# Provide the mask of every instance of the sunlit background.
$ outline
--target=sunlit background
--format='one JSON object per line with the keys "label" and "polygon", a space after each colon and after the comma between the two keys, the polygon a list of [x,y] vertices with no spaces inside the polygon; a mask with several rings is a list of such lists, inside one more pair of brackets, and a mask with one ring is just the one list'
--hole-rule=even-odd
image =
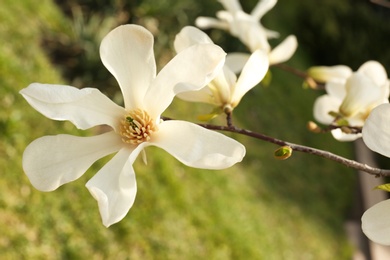
{"label": "sunlit background", "polygon": [[[193,25],[197,16],[214,16],[222,7],[217,1],[165,0],[58,1],[50,0],[0,0],[0,258],[9,259],[350,259],[354,249],[347,238],[344,226],[346,220],[355,217],[357,180],[355,171],[330,161],[305,154],[296,153],[286,161],[278,161],[273,158],[274,145],[237,135],[227,134],[246,145],[247,154],[242,163],[224,171],[210,171],[187,168],[164,151],[154,148],[147,148],[148,166],[138,159],[134,166],[137,175],[138,193],[134,206],[122,221],[107,229],[102,224],[96,202],[84,186],[87,181],[109,158],[99,161],[81,178],[50,193],[39,192],[32,187],[22,170],[21,161],[24,148],[32,141],[40,136],[64,133],[87,136],[103,130],[78,131],[70,122],[54,122],[39,114],[27,104],[18,91],[33,82],[66,84],[80,87],[96,87],[118,103],[122,102],[117,83],[101,63],[98,50],[101,39],[112,29],[120,24],[135,23],[145,27],[155,35],[155,52],[159,69],[175,55],[172,47],[175,36],[184,25]],[[346,64],[355,70],[364,62],[371,59],[377,60],[390,70],[389,34],[390,10],[363,0],[338,1],[282,0],[261,21],[266,27],[280,32],[282,38],[270,41],[273,47],[290,34],[296,34],[299,43],[298,52],[286,63],[302,71],[313,65]],[[329,134],[319,136],[306,130],[306,121],[313,120],[312,108],[315,98],[323,93],[303,88],[302,79],[276,67],[271,67],[271,84],[261,84],[244,97],[233,118],[235,125],[286,140],[328,150],[350,158],[354,156],[353,146],[348,143],[336,143]],[[210,112],[210,107],[176,100],[163,115],[195,122],[198,114]],[[208,30],[210,37],[227,51],[247,51],[241,43],[224,32],[216,30]],[[248,13],[258,1],[252,0],[242,4]],[[224,123],[222,116],[214,120],[216,124]]]}

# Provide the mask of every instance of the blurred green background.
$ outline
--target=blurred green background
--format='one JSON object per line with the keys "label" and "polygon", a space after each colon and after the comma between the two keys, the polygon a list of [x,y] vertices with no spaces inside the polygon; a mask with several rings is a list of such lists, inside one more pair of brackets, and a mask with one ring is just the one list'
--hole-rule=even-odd
{"label": "blurred green background", "polygon": [[[355,195],[356,175],[354,171],[330,161],[305,154],[295,154],[286,161],[273,160],[273,152],[277,147],[248,137],[229,134],[247,147],[247,155],[242,163],[224,171],[212,171],[192,169],[181,164],[168,154],[156,148],[148,148],[148,166],[137,160],[134,166],[137,174],[138,194],[134,206],[122,221],[107,229],[102,225],[96,203],[84,186],[87,181],[109,158],[98,162],[80,179],[49,193],[39,192],[31,186],[21,167],[21,160],[24,148],[34,139],[44,135],[66,133],[84,136],[92,135],[97,130],[79,131],[69,122],[54,122],[39,114],[23,100],[18,91],[33,82],[70,84],[79,87],[96,87],[115,100],[120,101],[117,84],[101,63],[98,53],[100,41],[109,30],[120,24],[135,23],[145,26],[155,35],[155,49],[158,67],[162,67],[174,54],[172,47],[175,34],[185,25],[193,25],[197,16],[212,16],[223,7],[216,1],[132,0],[68,1],[0,0],[0,210],[0,256],[4,259],[195,259],[201,258],[212,259],[351,259],[353,248],[346,239],[343,223],[350,215]],[[275,45],[290,33],[298,36],[299,50],[287,64],[302,70],[314,65],[346,64],[355,69],[368,59],[376,59],[389,68],[390,56],[386,39],[389,35],[389,10],[364,1],[303,1],[282,0],[262,19],[265,27],[281,32],[281,38],[270,42]],[[335,142],[329,135],[318,136],[305,130],[306,121],[312,120],[312,104],[320,93],[302,88],[302,80],[277,68],[271,68],[272,82],[268,87],[258,86],[247,95],[235,112],[234,121],[237,126],[261,132],[278,138],[328,150],[353,159],[352,144]],[[176,99],[164,115],[194,121],[198,113],[208,112],[210,108]],[[210,36],[227,51],[246,50],[237,40],[218,30],[208,30]],[[243,4],[245,10],[250,11],[257,1],[251,0]],[[218,118],[213,123],[222,123],[224,118]]]}

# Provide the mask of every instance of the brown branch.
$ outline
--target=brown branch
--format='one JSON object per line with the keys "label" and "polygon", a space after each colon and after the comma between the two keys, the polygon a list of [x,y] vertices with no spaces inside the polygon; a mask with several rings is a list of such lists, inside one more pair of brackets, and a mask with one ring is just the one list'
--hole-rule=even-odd
{"label": "brown branch", "polygon": [[375,168],[365,164],[360,163],[356,161],[348,159],[330,152],[306,146],[288,142],[281,140],[259,133],[248,130],[242,129],[235,127],[230,127],[222,126],[207,124],[198,124],[208,129],[215,130],[226,131],[240,134],[248,136],[268,142],[281,146],[289,146],[293,151],[302,152],[322,157],[342,164],[348,167],[354,168],[354,169],[366,172],[377,177],[390,176],[390,170]]}
{"label": "brown branch", "polygon": [[[385,177],[390,176],[390,170],[377,168],[349,159],[343,157],[330,152],[314,148],[285,141],[278,139],[256,132],[232,126],[222,126],[210,124],[197,124],[205,128],[212,130],[224,131],[241,134],[271,143],[281,146],[289,146],[294,151],[306,153],[314,155],[328,159],[342,164],[348,167],[358,170],[366,172],[377,177]],[[162,117],[163,120],[173,120],[169,118]]]}
{"label": "brown branch", "polygon": [[278,63],[280,64],[275,64],[274,66],[284,70],[293,74],[304,79],[308,78],[310,76],[307,73],[302,71],[295,68],[282,63]]}
{"label": "brown branch", "polygon": [[307,73],[285,64],[279,63],[281,64],[278,64],[272,65],[281,69],[297,76],[305,80],[306,82],[310,87],[311,88],[317,90],[324,90],[325,88],[325,86],[323,82],[319,82],[315,80],[307,74]]}
{"label": "brown branch", "polygon": [[369,0],[373,3],[387,8],[390,8],[390,2],[385,0]]}

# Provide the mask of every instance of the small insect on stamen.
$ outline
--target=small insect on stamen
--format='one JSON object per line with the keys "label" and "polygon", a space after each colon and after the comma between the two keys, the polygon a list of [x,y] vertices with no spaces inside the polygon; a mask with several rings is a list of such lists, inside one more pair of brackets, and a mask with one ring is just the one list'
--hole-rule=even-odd
{"label": "small insect on stamen", "polygon": [[121,120],[120,127],[120,133],[123,142],[131,144],[139,144],[145,141],[149,141],[151,138],[151,134],[157,130],[157,126],[155,124],[153,120],[148,114],[148,113],[140,109],[136,109],[131,111],[126,114],[123,120]]}
{"label": "small insect on stamen", "polygon": [[126,120],[132,128],[134,130],[136,130],[134,129],[138,127],[137,126],[134,122],[134,119],[129,116],[128,117],[127,115]]}

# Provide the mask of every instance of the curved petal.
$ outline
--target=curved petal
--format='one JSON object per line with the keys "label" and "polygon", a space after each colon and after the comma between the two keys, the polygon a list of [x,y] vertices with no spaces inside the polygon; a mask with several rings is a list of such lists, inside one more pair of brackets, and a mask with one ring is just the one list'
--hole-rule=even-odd
{"label": "curved petal", "polygon": [[225,21],[221,21],[217,19],[209,17],[198,17],[195,21],[195,25],[200,28],[203,29],[208,29],[212,28],[224,30],[229,30],[229,26],[227,22]]}
{"label": "curved petal", "polygon": [[45,136],[35,140],[25,149],[23,156],[23,169],[34,187],[39,190],[44,191],[51,191],[66,183],[73,181],[80,177],[94,162],[103,157],[119,150],[123,145],[123,143],[117,134],[112,131],[97,136],[89,137],[80,137],[68,135]]}
{"label": "curved petal", "polygon": [[177,53],[183,50],[184,49],[196,44],[203,43],[210,43],[212,44],[213,42],[209,37],[207,34],[195,27],[191,26],[186,26],[176,35],[174,43],[174,47]]}
{"label": "curved petal", "polygon": [[239,13],[237,16],[243,16],[239,20],[235,22],[235,31],[237,31],[237,37],[248,47],[251,52],[253,52],[259,49],[264,51],[269,52],[271,48],[268,42],[266,32],[264,28],[258,23],[251,20],[247,20],[244,15]]}
{"label": "curved petal", "polygon": [[215,103],[213,98],[213,94],[208,86],[203,88],[197,91],[182,92],[182,93],[177,94],[177,97],[186,101],[193,102],[200,102],[204,103],[213,104]]}
{"label": "curved petal", "polygon": [[278,38],[280,36],[279,32],[267,29],[263,27],[263,28],[265,31],[265,32],[267,39]]}
{"label": "curved petal", "polygon": [[328,113],[331,112],[337,112],[341,103],[341,101],[329,95],[322,95],[316,99],[313,110],[314,118],[319,122],[326,125],[330,124],[334,121],[334,117],[333,117]]}
{"label": "curved petal", "polygon": [[113,224],[118,222],[124,218],[132,206],[135,200],[137,190],[135,174],[132,165],[138,155],[143,148],[144,147],[138,146],[135,150],[124,148],[119,151],[98,173],[87,182],[86,186],[93,197],[97,200],[101,217],[104,225],[108,227]]}
{"label": "curved petal", "polygon": [[361,137],[362,135],[361,133],[355,134],[349,134],[345,133],[340,129],[335,129],[331,131],[331,132],[333,136],[336,140],[345,142],[354,141]]}
{"label": "curved petal", "polygon": [[276,64],[284,62],[291,58],[292,56],[295,52],[298,46],[297,38],[293,35],[289,35],[286,39],[273,49],[272,50],[269,55],[269,60],[270,64]]}
{"label": "curved petal", "polygon": [[363,215],[361,219],[362,223],[362,231],[368,238],[376,243],[388,246],[390,243],[390,235],[389,237],[390,231],[390,200],[386,200],[378,203],[373,206],[366,211]]}
{"label": "curved petal", "polygon": [[243,96],[251,89],[255,86],[263,79],[269,68],[268,57],[266,53],[260,50],[256,50],[250,57],[248,61],[245,65],[237,81],[233,94],[232,98],[232,104],[234,108],[240,101]]}
{"label": "curved petal", "polygon": [[228,67],[224,66],[222,71],[209,83],[207,87],[211,90],[212,94],[213,103],[218,106],[221,106],[226,104],[230,104],[231,100],[231,94],[234,87],[236,83],[237,78],[236,76]]}
{"label": "curved petal", "polygon": [[350,77],[348,79],[346,83],[346,88],[347,94],[345,98],[340,107],[340,112],[347,116],[353,116],[358,113],[369,113],[371,109],[383,102],[383,96],[387,91],[386,89],[376,85],[375,82],[360,72],[356,72]]}
{"label": "curved petal", "polygon": [[124,109],[116,104],[103,94],[97,89],[89,88],[79,89],[69,86],[33,83],[26,88],[21,90],[20,92],[30,105],[45,116],[51,119],[58,120],[70,120],[78,129],[87,129],[97,125],[102,125],[107,124],[116,130],[118,123],[118,118],[122,117],[124,113]]}
{"label": "curved petal", "polygon": [[165,150],[176,158],[185,165],[192,167],[208,169],[222,169],[227,168],[242,160],[245,154],[245,147],[237,141],[219,133],[212,131],[188,122],[172,120],[173,121],[164,121],[159,126],[159,130],[151,140],[150,145],[154,145]]}
{"label": "curved petal", "polygon": [[153,118],[158,118],[163,111],[167,108],[172,101],[175,95],[182,92],[199,90],[211,81],[215,76],[218,71],[223,65],[225,58],[225,52],[219,47],[213,44],[196,44],[183,50],[174,57],[160,72],[152,83],[145,96],[143,106]]}
{"label": "curved petal", "polygon": [[373,109],[366,120],[362,130],[363,140],[368,147],[372,150],[385,156],[390,157],[390,104],[382,104]]}
{"label": "curved petal", "polygon": [[102,41],[100,48],[100,54],[102,62],[119,83],[124,99],[126,109],[134,109],[140,107],[140,102],[143,98],[152,80],[156,74],[156,68],[153,50],[153,35],[142,26],[134,25],[122,25],[111,31]]}
{"label": "curved petal", "polygon": [[379,86],[384,85],[388,81],[387,74],[385,69],[379,62],[375,61],[368,61],[359,67],[358,72],[364,73],[367,77],[371,78],[375,83],[375,84]]}
{"label": "curved petal", "polygon": [[341,101],[340,102],[340,104],[345,97],[346,95],[345,81],[344,83],[341,83],[337,81],[328,81],[325,85],[325,89],[328,94],[334,98],[336,98]]}
{"label": "curved petal", "polygon": [[250,54],[246,53],[228,53],[226,57],[225,64],[225,66],[228,66],[230,70],[237,74],[242,71],[243,68],[248,60],[250,56]]}
{"label": "curved petal", "polygon": [[337,65],[335,66],[315,66],[308,69],[308,75],[318,81],[322,82],[326,82],[330,81],[341,84],[345,84],[347,78],[351,76],[353,72],[352,69],[344,65]]}
{"label": "curved petal", "polygon": [[[231,32],[232,22],[233,24],[235,17],[234,19],[234,14],[224,10],[221,10],[216,13],[216,17],[220,20],[226,22],[228,26],[228,28]],[[241,12],[243,11],[238,11]]]}
{"label": "curved petal", "polygon": [[270,10],[276,5],[277,1],[278,0],[259,0],[254,9],[252,10],[251,15],[252,16],[258,21]]}

